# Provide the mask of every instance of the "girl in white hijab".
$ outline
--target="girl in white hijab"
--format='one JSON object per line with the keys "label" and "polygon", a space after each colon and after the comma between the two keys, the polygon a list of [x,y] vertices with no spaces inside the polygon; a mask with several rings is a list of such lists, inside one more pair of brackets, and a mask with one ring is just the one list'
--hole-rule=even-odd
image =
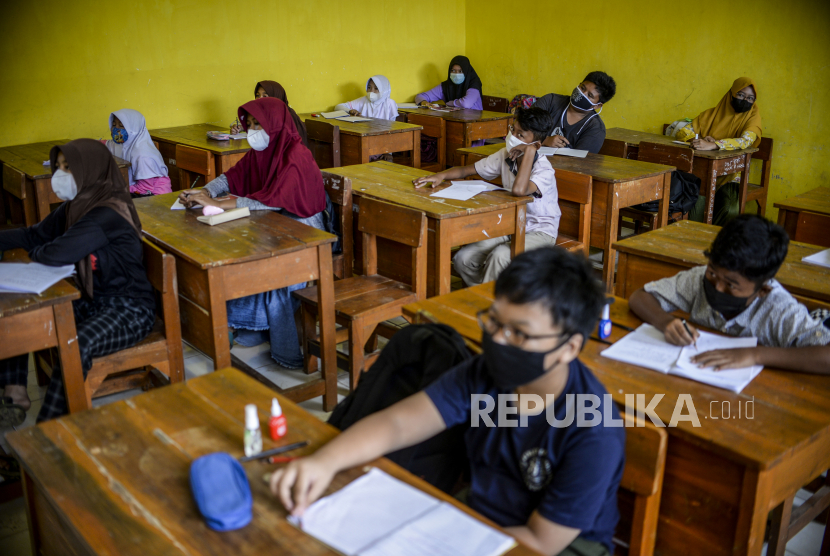
{"label": "girl in white hijab", "polygon": [[112,139],[104,142],[111,153],[130,162],[129,175],[129,188],[134,197],[149,195],[155,195],[172,192],[171,184],[168,174],[168,170],[160,153],[153,143],[146,126],[145,118],[140,112],[130,109],[122,109],[110,114],[109,121]]}
{"label": "girl in white hijab", "polygon": [[395,101],[390,98],[391,92],[391,86],[388,79],[381,75],[374,75],[368,81],[366,87],[366,95],[350,102],[338,104],[335,110],[343,110],[349,112],[350,115],[368,117],[389,120],[395,120],[398,115],[397,105]]}

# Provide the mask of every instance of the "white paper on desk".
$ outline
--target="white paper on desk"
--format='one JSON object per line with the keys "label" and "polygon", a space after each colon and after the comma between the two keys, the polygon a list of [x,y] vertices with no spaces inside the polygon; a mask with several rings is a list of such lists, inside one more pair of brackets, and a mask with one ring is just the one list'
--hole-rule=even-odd
{"label": "white paper on desk", "polygon": [[830,268],[830,249],[827,249],[802,258],[802,261],[809,264]]}
{"label": "white paper on desk", "polygon": [[342,553],[351,556],[370,546],[397,529],[440,504],[437,499],[390,476],[377,468],[373,470],[331,495],[318,500],[307,509],[298,523],[302,530]]}
{"label": "white paper on desk", "polygon": [[247,137],[247,133],[245,132],[240,132],[242,133],[234,134],[230,134],[230,138],[236,140],[242,139],[246,139]]}
{"label": "white paper on desk", "polygon": [[329,112],[321,112],[320,114],[325,118],[330,119],[343,117],[348,116],[348,112],[341,110]]}
{"label": "white paper on desk", "polygon": [[49,166],[50,164],[50,160],[47,160],[43,162],[43,166]]}
{"label": "white paper on desk", "polygon": [[588,155],[588,150],[582,150],[566,148],[540,147],[537,152],[542,155],[547,156],[560,155],[573,157],[584,158]]}
{"label": "white paper on desk", "polygon": [[339,121],[352,122],[350,123],[358,122],[371,121],[371,118],[369,118],[358,116],[346,116],[348,117],[343,117],[335,118]]}
{"label": "white paper on desk", "polygon": [[480,185],[471,185],[464,181],[461,182],[455,182],[449,187],[430,195],[430,197],[450,199],[464,201],[469,200],[479,193],[485,192],[485,187]]}
{"label": "white paper on desk", "polygon": [[417,104],[413,102],[408,102],[410,103],[397,103],[397,107],[400,108],[410,109],[414,109],[419,108]]}
{"label": "white paper on desk", "polygon": [[55,266],[49,266],[38,263],[0,263],[0,289],[6,292],[29,293],[40,294],[51,286],[75,273],[75,265]]}
{"label": "white paper on desk", "polygon": [[517,544],[514,539],[476,520],[450,504],[443,502],[438,507],[413,521],[406,524],[392,535],[384,538],[366,550],[361,551],[360,556],[499,556]]}
{"label": "white paper on desk", "polygon": [[602,356],[634,365],[641,366],[667,374],[679,358],[682,348],[668,343],[665,339],[665,335],[653,326],[648,324],[643,324],[634,331],[630,332],[607,349],[601,352]]}
{"label": "white paper on desk", "polygon": [[695,364],[691,362],[691,358],[703,352],[721,349],[730,349],[749,348],[757,346],[757,337],[728,337],[700,331],[696,346],[692,345],[682,348],[679,358],[671,373],[732,391],[739,392],[760,373],[763,367],[759,365],[744,368],[716,371],[711,367],[700,368]]}
{"label": "white paper on desk", "polygon": [[451,181],[451,184],[468,185],[472,185],[484,187],[484,191],[489,191],[504,190],[504,188],[482,180],[464,180],[462,181]]}
{"label": "white paper on desk", "polygon": [[[173,205],[171,206],[171,210],[184,210],[188,207],[186,207],[182,204],[181,203],[179,199],[177,198]],[[196,209],[197,208],[202,208],[202,205],[194,205],[192,208]]]}

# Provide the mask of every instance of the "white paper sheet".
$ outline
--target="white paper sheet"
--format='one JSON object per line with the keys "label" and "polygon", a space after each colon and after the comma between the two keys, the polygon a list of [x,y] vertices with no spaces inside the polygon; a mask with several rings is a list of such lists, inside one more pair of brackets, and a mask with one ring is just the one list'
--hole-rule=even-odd
{"label": "white paper sheet", "polygon": [[827,249],[802,258],[802,261],[809,264],[830,268],[830,249]]}
{"label": "white paper sheet", "polygon": [[231,133],[230,138],[236,140],[242,139],[246,139],[247,138],[247,134],[246,132],[242,132],[237,134],[232,134]]}
{"label": "white paper sheet", "polygon": [[413,102],[409,102],[411,103],[397,103],[397,107],[399,108],[412,109],[418,108],[417,104]]}
{"label": "white paper sheet", "polygon": [[451,184],[456,185],[454,184],[466,185],[464,184],[484,187],[484,191],[489,191],[504,190],[504,188],[482,180],[464,180],[462,181],[451,181]]}
{"label": "white paper sheet", "polygon": [[752,337],[746,338],[727,337],[700,331],[700,335],[696,342],[696,346],[687,346],[683,348],[676,364],[671,373],[739,393],[764,368],[759,365],[750,367],[717,371],[710,367],[700,368],[695,364],[691,362],[691,358],[703,352],[721,349],[733,349],[753,347],[757,347],[757,338]]}
{"label": "white paper sheet", "polygon": [[56,267],[35,263],[0,263],[0,289],[6,292],[31,293],[40,294],[47,289],[61,280],[71,276],[75,271],[75,265],[69,265]]}
{"label": "white paper sheet", "polygon": [[664,373],[668,373],[679,357],[682,347],[674,346],[666,342],[664,334],[650,324],[643,324],[634,331],[628,334],[600,354],[605,357],[635,365],[644,367]]}
{"label": "white paper sheet", "polygon": [[464,181],[460,182],[452,182],[451,186],[447,188],[430,195],[432,197],[465,201],[486,190],[484,186],[478,185],[471,185],[469,182]]}
{"label": "white paper sheet", "polygon": [[358,116],[346,116],[348,117],[343,117],[335,118],[339,121],[352,122],[350,123],[358,122],[371,121],[371,118],[367,118]]}
{"label": "white paper sheet", "polygon": [[[171,206],[171,210],[184,210],[188,207],[186,207],[182,204],[181,203],[179,199],[177,198],[173,205]],[[198,208],[202,208],[202,205],[195,205],[191,208],[197,209]]]}
{"label": "white paper sheet", "polygon": [[321,112],[320,115],[328,119],[338,118],[348,116],[348,112],[341,110],[329,112]]}
{"label": "white paper sheet", "polygon": [[584,158],[588,155],[588,150],[582,150],[566,148],[540,147],[537,152],[541,155],[548,156],[557,155]]}

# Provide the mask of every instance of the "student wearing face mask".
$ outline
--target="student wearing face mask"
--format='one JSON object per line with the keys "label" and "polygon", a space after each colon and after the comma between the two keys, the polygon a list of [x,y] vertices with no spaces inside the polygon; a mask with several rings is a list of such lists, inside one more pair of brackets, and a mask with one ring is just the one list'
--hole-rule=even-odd
{"label": "student wearing face mask", "polygon": [[366,94],[350,102],[338,104],[335,109],[347,111],[350,115],[381,119],[393,121],[399,116],[396,102],[391,99],[391,86],[387,78],[382,75],[374,75],[366,83]]}
{"label": "student wearing face mask", "polygon": [[[326,207],[326,196],[321,173],[308,148],[303,145],[286,105],[276,98],[261,98],[242,105],[238,110],[239,118],[248,134],[248,143],[252,147],[235,166],[202,188],[182,191],[178,199],[186,206],[216,206],[223,209],[247,207],[251,210],[273,210],[317,229],[324,229],[323,212]],[[300,304],[289,295],[291,291],[305,287],[305,282],[288,287],[227,302],[228,325],[234,332],[239,331],[238,344],[251,347],[270,339],[272,358],[285,368],[301,368],[303,361],[293,316]],[[237,197],[218,199],[229,193]]]}
{"label": "student wearing face mask", "polygon": [[533,105],[547,111],[552,119],[552,127],[543,145],[558,148],[570,148],[598,153],[604,143],[606,128],[600,116],[603,106],[613,98],[616,92],[616,85],[614,79],[602,71],[593,71],[587,75],[569,96],[552,93],[542,96]]}
{"label": "student wearing face mask", "polygon": [[[617,492],[624,465],[625,430],[603,422],[594,426],[578,426],[575,417],[568,423],[566,398],[587,395],[597,396],[599,413],[621,421],[615,404],[606,407],[607,392],[601,383],[577,357],[597,322],[606,297],[586,258],[559,248],[545,248],[520,254],[496,280],[494,304],[479,314],[483,353],[451,369],[420,392],[357,422],[309,457],[300,458],[277,470],[271,477],[271,491],[294,516],[298,516],[324,492],[336,473],[428,439],[451,427],[472,422],[474,395],[491,396],[495,408],[487,415],[498,424],[498,397],[504,394],[535,395],[554,404],[552,408],[527,410],[535,404],[506,403],[513,413],[502,415],[514,423],[526,418],[526,426],[489,426],[482,422],[467,429],[464,440],[470,465],[470,487],[466,504],[504,528],[506,532],[539,553],[564,556],[607,556],[613,552],[612,539],[618,519]],[[484,407],[483,401],[475,402],[477,411]]]}
{"label": "student wearing face mask", "polygon": [[[286,104],[292,119],[304,145],[308,146],[306,128],[304,123],[293,109],[289,105],[285,89],[277,81],[265,80],[257,83],[255,87],[254,99],[263,98],[275,98]],[[230,131],[233,134],[241,133],[244,129],[242,123],[237,123],[231,126]]]}
{"label": "student wearing face mask", "polygon": [[446,80],[430,90],[416,95],[415,103],[423,106],[432,103],[443,101],[448,106],[468,109],[483,110],[482,97],[482,83],[466,56],[456,56],[451,60],[448,70],[448,76]]}
{"label": "student wearing face mask", "polygon": [[[759,107],[756,102],[757,94],[757,85],[750,77],[741,77],[735,80],[718,105],[703,112],[693,120],[692,125],[679,129],[675,136],[678,140],[687,141],[697,150],[736,150],[759,146],[762,136],[762,125]],[[718,177],[717,182],[718,189],[716,193],[714,202],[713,225],[722,226],[739,214],[739,188],[740,174],[736,173]],[[689,214],[691,219],[703,223],[706,209],[705,197],[699,195],[698,202]]]}
{"label": "student wearing face mask", "polygon": [[633,312],[662,331],[670,343],[682,346],[692,344],[699,334],[694,327],[687,328],[671,312],[678,310],[688,313],[692,322],[732,336],[758,337],[758,347],[708,351],[697,356],[692,360],[702,366],[714,366],[717,370],[761,365],[796,371],[823,374],[830,374],[830,329],[817,319],[773,278],[787,255],[789,238],[783,228],[757,215],[741,214],[722,227],[706,254],[709,263],[645,285],[630,297],[630,307]]}
{"label": "student wearing face mask", "polygon": [[[439,173],[413,180],[416,188],[428,185],[434,187],[446,180],[461,179],[476,173],[486,180],[501,178],[503,187],[516,196],[533,196],[533,202],[527,205],[526,222],[525,251],[555,245],[561,213],[558,203],[558,196],[554,171],[547,158],[538,154],[537,150],[551,126],[550,116],[544,110],[534,107],[528,109],[520,108],[516,109],[514,122],[506,138],[506,147],[486,158],[464,167],[455,167]],[[509,235],[485,240],[462,247],[454,256],[453,265],[467,286],[471,286],[494,280],[511,261],[511,240]]]}
{"label": "student wearing face mask", "polygon": [[155,146],[148,132],[144,116],[138,111],[130,109],[122,109],[110,114],[109,121],[112,139],[104,142],[111,153],[115,156],[129,161],[129,189],[133,197],[164,194],[172,192],[171,182],[168,176],[168,169],[161,154]]}
{"label": "student wearing face mask", "polygon": [[[133,346],[151,332],[155,319],[155,297],[142,262],[141,225],[127,186],[112,156],[100,142],[92,139],[79,139],[51,149],[50,160],[53,173],[51,184],[55,193],[64,202],[41,222],[28,228],[0,231],[0,251],[18,248],[26,249],[32,261],[51,266],[76,265],[75,281],[83,297],[72,302],[84,377],[92,366],[92,359]],[[0,386],[5,388],[0,403],[0,423],[21,423],[31,405],[27,392],[28,354],[0,361]],[[37,422],[57,417],[68,412],[61,374],[58,369],[52,375]]]}

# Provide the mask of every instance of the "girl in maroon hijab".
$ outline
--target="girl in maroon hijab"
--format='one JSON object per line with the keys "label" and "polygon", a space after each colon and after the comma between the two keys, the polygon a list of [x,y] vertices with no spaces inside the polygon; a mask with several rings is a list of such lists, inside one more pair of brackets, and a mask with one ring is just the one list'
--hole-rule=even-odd
{"label": "girl in maroon hijab", "polygon": [[[287,106],[280,100],[268,97],[251,101],[239,108],[239,118],[248,134],[248,141],[252,148],[234,167],[206,185],[203,189],[191,189],[180,192],[180,201],[188,207],[195,205],[216,206],[225,209],[247,206],[250,210],[269,210],[276,211],[315,228],[324,229],[323,212],[326,205],[325,192],[320,171],[307,147],[303,145]],[[239,332],[237,342],[244,346],[258,345],[270,337],[272,358],[285,368],[302,368],[302,357],[293,316],[298,305],[289,292],[306,286],[302,283],[296,285],[231,301],[227,303],[229,327]],[[238,197],[222,200],[215,199],[229,193]]]}

